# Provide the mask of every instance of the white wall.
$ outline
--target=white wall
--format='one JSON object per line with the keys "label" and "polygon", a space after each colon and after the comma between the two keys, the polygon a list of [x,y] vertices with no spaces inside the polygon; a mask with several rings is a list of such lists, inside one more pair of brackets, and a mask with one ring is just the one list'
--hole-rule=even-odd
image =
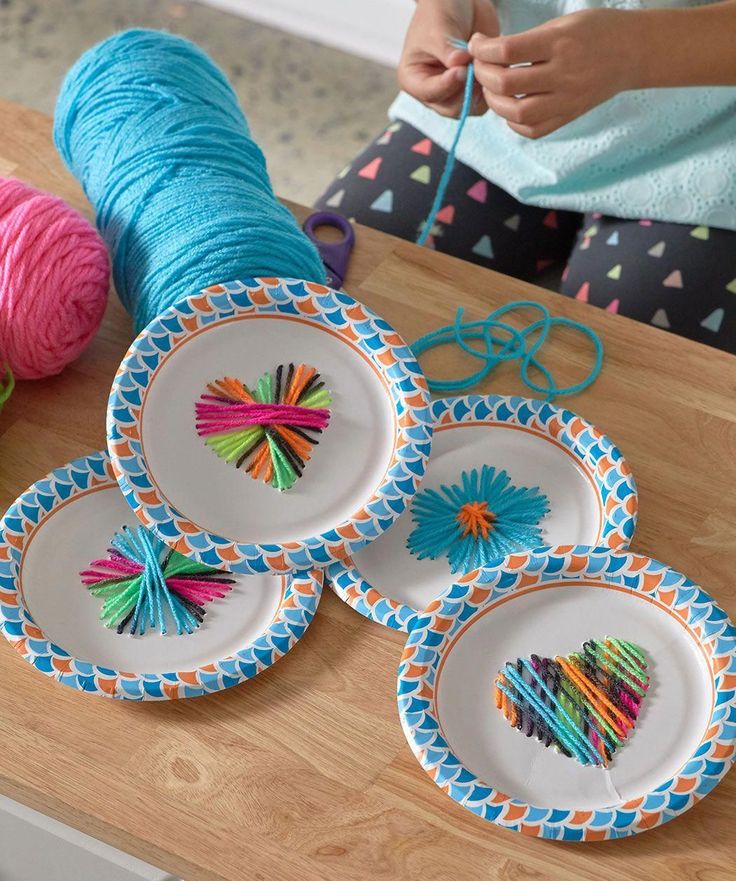
{"label": "white wall", "polygon": [[414,7],[414,0],[203,0],[206,3],[251,19],[390,66],[395,66],[399,57],[405,31]]}

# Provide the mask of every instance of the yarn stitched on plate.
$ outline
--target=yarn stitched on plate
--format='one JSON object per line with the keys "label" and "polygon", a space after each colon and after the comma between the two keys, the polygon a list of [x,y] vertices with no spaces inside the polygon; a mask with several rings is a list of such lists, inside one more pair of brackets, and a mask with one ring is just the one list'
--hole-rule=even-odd
{"label": "yarn stitched on plate", "polygon": [[621,747],[633,729],[649,686],[649,679],[645,654],[633,643],[609,637],[599,640],[593,639],[584,643],[582,652],[573,653],[566,657],[544,658],[535,654],[506,664],[495,679],[495,704],[511,725],[529,737],[533,736],[546,747],[552,746],[563,755],[574,758],[583,765],[607,767],[617,749]]}
{"label": "yarn stitched on plate", "polygon": [[268,372],[261,377],[252,392],[238,379],[226,377],[208,385],[208,390],[195,405],[197,432],[218,456],[239,468],[248,463],[245,469],[254,479],[260,479],[281,491],[290,489],[301,476],[321,433],[329,425],[331,396],[319,374],[312,366],[292,364],[278,366],[273,376]]}
{"label": "yarn stitched on plate", "polygon": [[115,628],[120,635],[128,628],[130,634],[145,634],[148,629],[157,629],[162,635],[167,633],[169,619],[173,621],[177,634],[191,633],[200,626],[206,613],[205,605],[215,599],[224,597],[235,582],[226,572],[193,561],[170,549],[144,527],[124,528],[112,538],[107,558],[92,561],[89,568],[80,573],[82,583],[88,587],[91,594],[104,600],[100,617],[107,628]]}

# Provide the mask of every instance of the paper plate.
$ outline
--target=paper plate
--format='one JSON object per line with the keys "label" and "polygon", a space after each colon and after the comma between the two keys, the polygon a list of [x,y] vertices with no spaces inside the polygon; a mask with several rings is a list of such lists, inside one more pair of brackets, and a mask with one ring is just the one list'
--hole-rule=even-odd
{"label": "paper plate", "polygon": [[191,634],[148,632],[143,636],[118,635],[100,622],[101,602],[82,585],[79,574],[92,560],[104,557],[112,537],[123,525],[138,526],[119,490],[107,453],[99,453],[70,462],[33,485],[11,506],[0,523],[0,622],[7,640],[38,670],[75,689],[110,697],[138,700],[194,697],[242,683],[276,662],[300,639],[313,618],[321,595],[322,579],[319,571],[293,576],[240,576],[226,597],[209,602],[203,624]]}
{"label": "paper plate", "polygon": [[[650,829],[677,817],[712,790],[733,763],[736,734],[736,630],[712,598],[683,575],[648,557],[598,548],[563,547],[506,558],[499,566],[477,571],[456,584],[418,617],[406,643],[398,675],[398,702],[403,728],[417,759],[439,787],[468,810],[503,827],[543,838],[584,841],[623,837]],[[582,765],[512,728],[495,705],[492,684],[505,662],[534,653],[549,657],[578,650],[584,641],[610,635],[641,646],[648,660],[650,685],[635,728],[606,769]]]}
{"label": "paper plate", "polygon": [[[548,497],[551,511],[541,522],[545,545],[568,543],[606,546],[613,549],[627,549],[634,533],[638,504],[636,487],[630,468],[614,443],[594,426],[572,412],[539,400],[515,397],[473,395],[435,400],[431,406],[434,428],[432,454],[422,489],[457,483],[461,472],[486,465],[506,470],[515,486],[538,487]],[[407,550],[406,541],[414,526],[408,509],[392,530],[349,559],[330,565],[326,573],[335,592],[356,610],[375,621],[400,630],[408,630],[415,615],[455,580],[446,558],[420,560]]]}
{"label": "paper plate", "polygon": [[[429,454],[432,426],[425,378],[406,344],[383,320],[348,296],[321,285],[292,280],[262,279],[219,285],[185,299],[153,321],[132,344],[115,378],[108,407],[108,447],[127,500],[141,522],[177,550],[202,562],[244,573],[302,570],[325,565],[369,543],[394,522],[416,490]],[[282,493],[216,457],[195,431],[194,406],[207,384],[228,375],[251,385],[262,375],[288,363],[305,363],[317,369],[332,393],[331,420],[301,478],[291,490]]]}

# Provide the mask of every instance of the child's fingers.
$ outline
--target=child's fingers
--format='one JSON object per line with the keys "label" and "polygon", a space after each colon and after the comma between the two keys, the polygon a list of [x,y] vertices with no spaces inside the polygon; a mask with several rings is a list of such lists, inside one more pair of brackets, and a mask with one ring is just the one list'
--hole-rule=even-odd
{"label": "child's fingers", "polygon": [[551,64],[547,62],[521,67],[511,68],[484,62],[477,62],[474,66],[475,75],[479,83],[487,90],[497,95],[508,96],[536,94],[552,91],[552,79]]}
{"label": "child's fingers", "polygon": [[429,68],[425,64],[407,66],[399,70],[399,83],[402,89],[424,103],[429,104],[443,104],[456,96],[463,88],[467,73],[465,68],[451,68],[437,74],[434,68]]}
{"label": "child's fingers", "polygon": [[466,66],[473,60],[469,52],[469,51],[451,47],[451,51],[442,59],[447,68]]}
{"label": "child's fingers", "polygon": [[548,28],[538,27],[521,33],[489,38],[479,34],[472,35],[469,46],[470,53],[475,60],[506,66],[516,64],[541,62],[550,60],[552,52],[552,34]]}
{"label": "child's fingers", "polygon": [[477,116],[482,115],[488,111],[488,106],[484,95],[482,86],[477,81],[474,87],[470,113],[473,116]]}
{"label": "child's fingers", "polygon": [[525,137],[532,139],[537,139],[552,133],[571,120],[564,117],[557,116],[546,120],[542,123],[531,125],[519,125],[509,122],[508,125],[513,131]]}
{"label": "child's fingers", "polygon": [[532,126],[542,123],[559,114],[558,102],[552,94],[531,95],[523,98],[517,98],[497,95],[484,89],[484,96],[490,109],[511,123],[523,126]]}

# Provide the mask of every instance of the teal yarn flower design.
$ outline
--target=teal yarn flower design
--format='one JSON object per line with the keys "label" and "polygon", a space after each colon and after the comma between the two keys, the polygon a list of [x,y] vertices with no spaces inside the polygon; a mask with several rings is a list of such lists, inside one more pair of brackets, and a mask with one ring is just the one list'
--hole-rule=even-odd
{"label": "teal yarn flower design", "polygon": [[408,550],[420,559],[436,559],[443,555],[448,557],[452,573],[465,573],[488,564],[510,553],[543,545],[542,531],[538,524],[550,510],[548,498],[537,488],[515,487],[506,472],[484,464],[481,470],[462,471],[459,484],[441,485],[440,490],[426,489],[416,495],[412,505],[412,519],[416,525],[407,540]]}

